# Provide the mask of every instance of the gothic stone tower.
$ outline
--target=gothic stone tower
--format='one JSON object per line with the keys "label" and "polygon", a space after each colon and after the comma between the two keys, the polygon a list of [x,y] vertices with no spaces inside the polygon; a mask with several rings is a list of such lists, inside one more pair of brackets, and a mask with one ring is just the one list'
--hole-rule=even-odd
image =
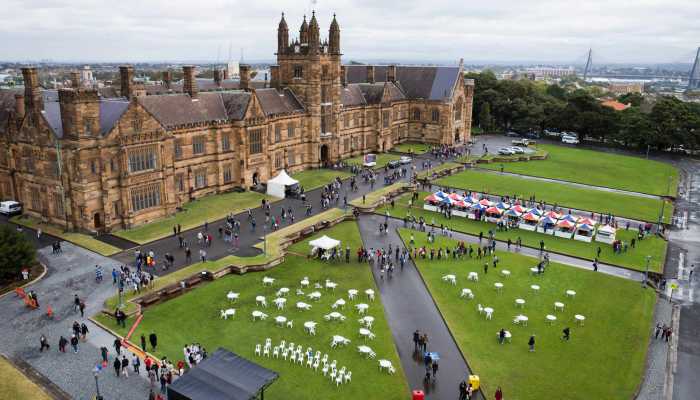
{"label": "gothic stone tower", "polygon": [[329,39],[321,43],[319,26],[314,12],[308,25],[305,16],[299,32],[299,37],[290,43],[288,27],[283,14],[278,29],[278,39],[277,64],[272,70],[272,83],[281,88],[288,87],[302,100],[310,116],[303,126],[304,141],[310,144],[306,154],[311,154],[310,164],[317,165],[335,161],[339,158],[338,120],[341,104],[341,75],[340,30],[334,14],[329,31]]}

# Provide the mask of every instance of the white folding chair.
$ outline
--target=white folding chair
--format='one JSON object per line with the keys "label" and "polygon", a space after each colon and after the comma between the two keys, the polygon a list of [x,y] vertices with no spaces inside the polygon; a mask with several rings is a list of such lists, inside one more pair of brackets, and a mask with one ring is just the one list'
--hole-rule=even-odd
{"label": "white folding chair", "polygon": [[352,375],[352,371],[348,371],[345,375],[345,383],[347,383],[351,381]]}
{"label": "white folding chair", "polygon": [[255,355],[260,356],[261,354],[261,346],[260,344],[256,344],[255,349]]}

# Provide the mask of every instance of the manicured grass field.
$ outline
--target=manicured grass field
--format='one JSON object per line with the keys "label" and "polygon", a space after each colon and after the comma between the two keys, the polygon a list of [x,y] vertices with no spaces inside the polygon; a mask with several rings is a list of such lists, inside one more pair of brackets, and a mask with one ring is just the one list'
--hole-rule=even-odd
{"label": "manicured grass field", "polygon": [[[601,248],[600,262],[640,271],[644,271],[646,264],[646,256],[651,254],[650,271],[661,272],[665,257],[667,245],[666,241],[656,236],[649,236],[641,241],[637,241],[635,250],[629,247],[627,252],[618,254],[614,253],[611,245],[598,242],[589,243],[518,229],[512,229],[507,231],[496,231],[495,238],[501,241],[507,241],[509,237],[514,243],[520,236],[523,245],[539,249],[540,240],[544,240],[546,250],[590,260],[595,258],[598,246]],[[445,218],[441,213],[424,210],[422,200],[410,209],[408,207],[409,193],[396,200],[394,209],[387,205],[376,211],[383,214],[388,210],[392,216],[402,218],[410,212],[417,218],[423,217],[428,224],[434,222],[438,227],[442,224],[453,230],[475,235],[483,231],[484,237],[488,237],[488,230],[496,230],[496,225],[486,222],[470,220],[462,217]],[[620,228],[617,232],[617,238],[627,243],[636,237],[637,230],[626,231]],[[418,196],[421,200],[429,194],[422,191]]]}
{"label": "manicured grass field", "polygon": [[[182,348],[186,343],[199,342],[211,353],[219,347],[224,347],[279,373],[281,377],[267,390],[264,397],[274,399],[404,399],[408,396],[408,388],[379,297],[369,303],[363,293],[365,289],[372,288],[379,294],[367,263],[357,263],[354,255],[348,265],[344,262],[330,263],[310,260],[303,256],[288,255],[284,263],[266,272],[224,277],[167,302],[146,309],[143,320],[134,334],[134,338],[155,331],[159,338],[158,356],[167,355],[172,361],[183,358]],[[339,388],[321,373],[321,368],[317,371],[279,359],[254,356],[255,344],[263,344],[268,337],[272,339],[273,346],[284,340],[329,354],[329,362],[336,359],[338,367],[346,366],[352,373],[352,382]],[[362,244],[355,222],[347,222],[318,233],[341,239],[343,247],[348,243],[353,253]],[[310,277],[312,289],[303,289],[308,293],[313,291],[313,282],[329,279],[339,284],[335,292],[319,289],[322,295],[319,302],[294,294],[304,276]],[[371,331],[376,334],[376,339],[365,342],[359,335],[358,313],[353,306],[357,301],[370,304],[367,314],[376,317]],[[342,322],[327,322],[322,316],[333,311],[331,305],[341,297],[348,302],[344,309],[336,310],[348,318]],[[272,302],[279,287],[289,287],[291,291],[284,310],[277,310]],[[337,333],[353,341],[348,346],[334,349],[330,348],[331,337]],[[389,359],[397,370],[393,376],[378,370],[378,359]],[[377,353],[375,360],[366,359],[358,353],[356,347],[365,343]],[[277,327],[273,318],[281,314],[294,321],[294,328]],[[219,310],[231,307],[237,309],[234,319],[224,320],[219,317]],[[307,335],[302,324],[306,321],[317,321],[316,336]],[[251,310],[260,310],[270,315],[266,321],[252,322]],[[293,252],[300,254],[308,254],[308,239],[294,245]],[[256,306],[255,299],[257,295],[265,295],[270,306],[266,308]],[[232,304],[226,298],[226,293],[231,290],[240,293],[240,300]],[[298,311],[294,305],[299,300],[312,305],[311,311]],[[277,279],[273,287],[263,287],[261,282],[263,275]],[[347,298],[347,289],[356,288],[361,294],[353,302]],[[117,329],[113,321],[98,317],[112,329]],[[121,334],[125,334],[126,329],[118,329]]]}
{"label": "manicured grass field", "polygon": [[51,398],[40,387],[30,380],[23,374],[7,361],[4,357],[0,357],[0,375],[3,377],[0,381],[0,399],[27,400],[50,400]]}
{"label": "manicured grass field", "polygon": [[430,151],[431,146],[427,144],[419,143],[403,143],[393,147],[391,150],[397,152],[406,153],[419,154],[423,154]]}
{"label": "manicured grass field", "polygon": [[298,180],[300,185],[307,191],[326,185],[333,181],[336,177],[340,177],[342,179],[352,176],[352,174],[346,171],[323,169],[311,169],[299,172],[292,175],[292,178]]}
{"label": "manicured grass field", "polygon": [[49,234],[55,236],[79,246],[100,254],[104,256],[110,256],[120,252],[121,249],[96,239],[86,234],[75,232],[67,232],[57,225],[45,224],[35,218],[24,215],[22,216],[16,216],[11,218],[11,222],[25,226],[34,229],[41,229],[43,233]]}
{"label": "manicured grass field", "polygon": [[[376,160],[376,164],[375,169],[380,168],[384,168],[386,164],[390,161],[395,160],[400,160],[401,155],[389,153],[373,153],[377,155]],[[363,156],[358,156],[344,160],[347,164],[351,165],[353,164],[358,165],[362,165],[364,161]]]}
{"label": "manicured grass field", "polygon": [[[548,159],[531,162],[504,163],[504,168],[506,172],[545,177],[593,185],[602,186],[638,192],[660,195],[675,195],[677,191],[678,179],[678,170],[670,164],[641,158],[554,145],[539,145],[538,148],[546,150],[549,154]],[[483,164],[484,168],[500,170],[500,164]],[[672,177],[669,191],[669,177]]]}
{"label": "manicured grass field", "polygon": [[[541,182],[515,176],[502,175],[475,170],[466,170],[457,174],[437,180],[435,184],[457,188],[500,195],[517,195],[522,198],[528,198],[535,194],[536,199],[561,206],[601,213],[612,213],[613,215],[651,222],[657,222],[662,208],[662,200],[623,194],[593,189],[580,188],[561,183]],[[673,203],[667,200],[664,209],[664,221],[670,222],[673,212]]]}
{"label": "manicured grass field", "polygon": [[[457,342],[473,370],[479,376],[489,399],[500,385],[506,399],[533,400],[556,398],[573,400],[602,399],[630,399],[643,376],[646,353],[650,336],[655,294],[651,289],[641,289],[637,282],[553,263],[547,269],[544,275],[535,277],[529,275],[529,268],[537,263],[536,259],[500,251],[498,269],[490,268],[487,275],[483,273],[483,260],[417,260],[417,266]],[[455,247],[456,241],[438,237],[434,245],[426,243],[426,234],[414,232],[417,246],[438,247]],[[512,342],[501,345],[497,340],[497,333],[502,327],[512,333]],[[494,309],[492,321],[477,312],[477,304]],[[528,326],[513,325],[512,321],[519,313],[529,317]],[[454,287],[440,279],[447,274],[456,274],[458,284]],[[462,288],[471,288],[475,299],[467,300],[459,297]],[[528,339],[533,333],[536,340],[535,353],[528,352]],[[585,326],[578,326],[574,319],[575,313],[586,316]],[[479,273],[479,283],[467,281],[470,270]],[[564,327],[571,328],[571,341],[561,340]],[[544,321],[547,314],[554,314],[558,319],[551,326]],[[515,308],[515,298],[523,298],[526,303],[523,309]],[[553,303],[564,302],[564,311],[553,311]],[[411,230],[401,230],[402,237],[407,244]],[[499,295],[494,288],[495,281],[505,285]],[[512,271],[509,279],[499,275],[501,269]],[[540,293],[534,295],[530,284],[540,285]],[[564,296],[567,289],[577,291],[574,298]]]}
{"label": "manicured grass field", "polygon": [[114,235],[137,243],[143,244],[172,235],[174,225],[180,224],[183,231],[200,226],[206,221],[211,222],[222,218],[231,213],[236,214],[250,208],[260,206],[262,199],[275,200],[274,198],[250,191],[239,193],[233,192],[202,197],[184,205],[183,210],[170,217],[160,219],[131,229],[114,232]]}

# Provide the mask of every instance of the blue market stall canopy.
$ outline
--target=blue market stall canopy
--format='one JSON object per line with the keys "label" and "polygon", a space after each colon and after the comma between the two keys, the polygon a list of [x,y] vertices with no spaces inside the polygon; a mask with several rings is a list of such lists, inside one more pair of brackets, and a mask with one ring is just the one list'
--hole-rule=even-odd
{"label": "blue market stall canopy", "polygon": [[274,372],[224,349],[220,348],[209,357],[175,381],[168,388],[168,400],[250,400],[260,397],[264,390],[278,378],[278,374]]}

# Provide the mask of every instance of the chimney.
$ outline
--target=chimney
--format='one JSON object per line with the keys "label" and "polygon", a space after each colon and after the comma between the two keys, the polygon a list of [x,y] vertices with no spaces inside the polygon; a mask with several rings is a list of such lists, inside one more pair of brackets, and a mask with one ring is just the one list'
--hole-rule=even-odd
{"label": "chimney", "polygon": [[191,65],[186,65],[188,66],[183,66],[184,79],[183,92],[189,94],[192,99],[196,98],[198,89],[197,83],[195,79],[195,67]]}
{"label": "chimney", "polygon": [[247,90],[251,89],[250,84],[250,67],[251,66],[242,64],[239,68],[240,72],[240,89]]}
{"label": "chimney", "polygon": [[19,93],[15,93],[15,111],[18,118],[21,119],[25,116],[25,98],[24,94]]}
{"label": "chimney", "polygon": [[279,89],[279,67],[278,65],[274,65],[270,67],[270,74],[271,78],[270,83],[270,87],[277,89]]}
{"label": "chimney", "polygon": [[341,66],[340,77],[342,86],[345,87],[347,86],[347,71],[346,66]]}
{"label": "chimney", "polygon": [[64,134],[67,137],[75,138],[86,137],[91,137],[97,135],[100,130],[100,118],[99,95],[95,89],[79,89],[67,88],[58,90],[61,120]]}
{"label": "chimney", "polygon": [[266,72],[264,76],[264,88],[267,88],[268,86],[268,73]]}
{"label": "chimney", "polygon": [[375,71],[374,66],[367,66],[367,83],[375,83]]}
{"label": "chimney", "polygon": [[79,88],[80,86],[80,74],[81,73],[73,71],[75,72],[70,72],[70,77],[71,87],[74,88]]}
{"label": "chimney", "polygon": [[26,106],[26,110],[30,112],[39,112],[43,110],[43,99],[37,71],[35,67],[23,67],[22,72],[24,81],[25,91],[24,99]]}
{"label": "chimney", "polygon": [[130,100],[134,95],[133,75],[134,71],[133,67],[129,65],[119,66],[120,75],[121,93],[121,97],[125,97]]}
{"label": "chimney", "polygon": [[162,75],[162,79],[164,84],[166,88],[170,89],[172,80],[172,71],[168,70],[167,71],[163,71]]}
{"label": "chimney", "polygon": [[222,71],[220,68],[216,68],[213,72],[213,78],[216,85],[216,86],[220,88],[221,87],[222,77]]}
{"label": "chimney", "polygon": [[386,81],[391,82],[396,82],[396,66],[394,65],[389,65],[387,68],[387,76]]}
{"label": "chimney", "polygon": [[223,69],[223,78],[224,80],[228,80],[230,79],[228,67],[224,68]]}

